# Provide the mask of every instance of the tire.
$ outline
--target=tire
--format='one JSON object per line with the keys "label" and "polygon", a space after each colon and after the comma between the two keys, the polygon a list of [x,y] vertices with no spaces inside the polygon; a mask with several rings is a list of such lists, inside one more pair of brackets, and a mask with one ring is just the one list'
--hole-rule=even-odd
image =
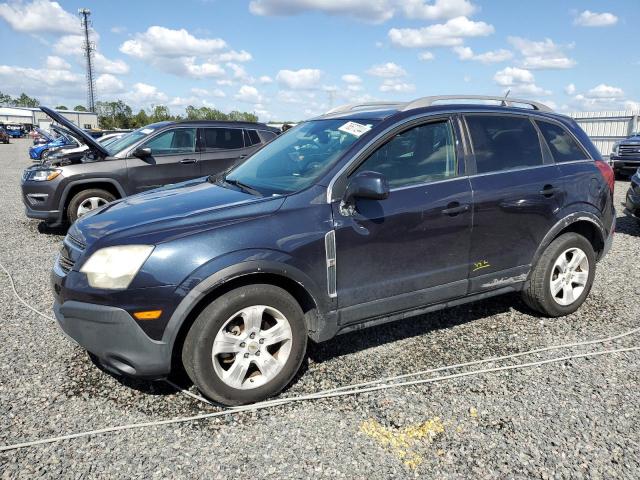
{"label": "tire", "polygon": [[74,223],[77,219],[89,211],[114,201],[117,198],[111,193],[102,189],[87,189],[79,192],[73,196],[67,207],[67,219],[70,224]]}
{"label": "tire", "polygon": [[[573,313],[581,306],[591,290],[596,270],[596,258],[594,250],[590,242],[584,237],[576,233],[565,233],[554,240],[545,250],[532,271],[529,279],[522,293],[524,302],[532,309],[549,317],[559,317]],[[566,260],[566,273],[562,273],[561,256]],[[572,268],[572,260],[578,263],[574,271]],[[581,257],[580,252],[585,255],[583,261],[577,262]],[[555,295],[552,289],[558,290]]]}
{"label": "tire", "polygon": [[[182,363],[191,380],[205,396],[221,404],[230,406],[252,403],[263,400],[280,392],[288,385],[300,367],[306,351],[308,333],[302,309],[296,300],[286,291],[273,285],[257,284],[235,289],[217,298],[200,313],[186,336],[182,351]],[[255,338],[248,333],[252,325],[237,314],[248,311],[262,312],[253,317],[260,320],[252,324],[261,326]],[[269,341],[276,340],[275,331],[268,328],[270,324],[280,332],[283,338],[289,335],[289,339],[266,347]],[[226,340],[218,343],[220,352],[214,356],[214,340]],[[263,374],[264,364],[273,369],[270,375]],[[223,378],[227,372],[239,373],[235,378]],[[282,316],[286,320],[291,330],[285,330]],[[221,353],[233,350],[237,353]],[[242,368],[249,364],[247,371]],[[264,339],[265,344],[257,343]]]}

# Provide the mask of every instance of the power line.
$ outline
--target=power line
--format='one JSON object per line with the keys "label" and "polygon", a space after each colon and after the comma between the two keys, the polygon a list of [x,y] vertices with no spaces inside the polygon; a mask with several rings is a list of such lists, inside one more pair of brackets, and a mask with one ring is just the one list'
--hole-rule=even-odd
{"label": "power line", "polygon": [[93,56],[95,49],[95,43],[91,42],[89,29],[91,24],[89,17],[91,13],[90,9],[82,8],[77,11],[81,18],[81,24],[84,29],[84,42],[83,46],[86,63],[87,98],[87,109],[91,112],[95,112],[95,84],[93,68]]}

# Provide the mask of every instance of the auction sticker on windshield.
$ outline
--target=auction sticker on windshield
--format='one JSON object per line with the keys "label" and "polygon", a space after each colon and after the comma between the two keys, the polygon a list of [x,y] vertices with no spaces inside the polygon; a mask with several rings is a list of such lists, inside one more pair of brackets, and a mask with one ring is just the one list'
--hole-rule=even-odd
{"label": "auction sticker on windshield", "polygon": [[337,128],[341,131],[359,137],[371,129],[371,125],[365,125],[350,121]]}

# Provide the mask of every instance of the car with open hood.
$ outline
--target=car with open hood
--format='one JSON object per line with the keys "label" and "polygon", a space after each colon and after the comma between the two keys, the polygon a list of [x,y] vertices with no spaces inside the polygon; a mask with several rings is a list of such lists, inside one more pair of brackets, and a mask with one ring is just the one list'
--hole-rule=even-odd
{"label": "car with open hood", "polygon": [[260,123],[246,122],[200,121],[159,122],[145,126],[107,144],[103,144],[54,110],[47,107],[39,107],[51,118],[71,133],[88,148],[67,154],[60,152],[39,165],[30,166],[23,173],[21,182],[23,201],[28,217],[42,220],[53,225],[71,223],[84,214],[117,199],[169,184],[221,173],[240,163],[263,145],[277,136],[278,130]]}
{"label": "car with open hood", "polygon": [[111,203],[84,216],[70,227],[52,271],[55,314],[62,329],[114,373],[161,379],[183,368],[202,393],[219,403],[233,405],[254,402],[278,393],[291,381],[304,359],[308,338],[320,343],[344,332],[363,332],[363,328],[395,320],[416,321],[415,315],[511,292],[520,292],[529,307],[547,317],[558,317],[574,313],[588,297],[598,262],[611,247],[616,218],[613,200],[614,174],[577,122],[536,102],[496,97],[455,96],[417,99],[411,102],[348,105],[294,126],[228,172],[160,188]]}
{"label": "car with open hood", "polygon": [[52,133],[47,133],[43,131],[40,134],[45,137],[47,141],[43,143],[35,144],[29,148],[29,156],[32,160],[37,161],[44,160],[48,158],[50,154],[64,147],[74,148],[79,146],[80,144],[76,136],[70,131],[59,126],[53,125],[50,128]]}

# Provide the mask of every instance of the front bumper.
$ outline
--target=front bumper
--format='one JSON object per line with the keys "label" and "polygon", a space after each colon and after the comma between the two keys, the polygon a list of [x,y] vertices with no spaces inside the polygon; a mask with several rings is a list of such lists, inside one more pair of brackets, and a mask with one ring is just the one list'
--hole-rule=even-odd
{"label": "front bumper", "polygon": [[61,222],[62,218],[62,213],[59,208],[57,197],[60,179],[55,179],[48,182],[36,182],[25,180],[22,181],[21,186],[23,203],[25,207],[25,212],[27,217],[41,220],[52,224]]}
{"label": "front bumper", "polygon": [[171,350],[165,342],[151,340],[137,324],[127,311],[119,308],[70,300],[61,304],[57,302],[54,305],[54,311],[57,321],[64,333],[88,351],[98,357],[100,361],[107,369],[119,374],[150,379],[164,378],[169,374],[171,367]]}
{"label": "front bumper", "polygon": [[609,159],[609,163],[613,169],[617,172],[635,172],[640,166],[640,156],[637,157],[633,156],[627,156],[623,157],[611,155]]}

